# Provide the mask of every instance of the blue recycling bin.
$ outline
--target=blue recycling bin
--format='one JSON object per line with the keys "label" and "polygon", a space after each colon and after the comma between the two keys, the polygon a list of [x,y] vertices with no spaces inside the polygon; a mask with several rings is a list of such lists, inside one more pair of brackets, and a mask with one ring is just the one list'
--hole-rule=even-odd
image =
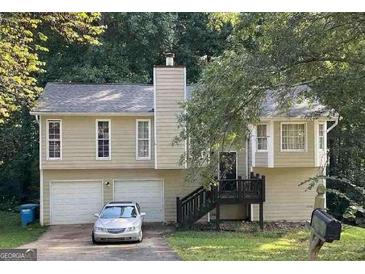
{"label": "blue recycling bin", "polygon": [[34,222],[36,218],[36,211],[38,210],[39,206],[38,204],[24,204],[20,206],[20,214],[22,226],[25,226],[29,224]]}

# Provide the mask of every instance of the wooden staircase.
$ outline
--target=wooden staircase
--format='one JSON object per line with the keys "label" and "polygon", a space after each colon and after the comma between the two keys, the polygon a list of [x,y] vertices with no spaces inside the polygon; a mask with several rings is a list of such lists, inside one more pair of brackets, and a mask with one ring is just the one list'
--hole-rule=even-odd
{"label": "wooden staircase", "polygon": [[216,208],[216,216],[217,228],[219,228],[219,209],[221,204],[234,204],[238,203],[259,204],[259,211],[260,227],[263,228],[263,203],[265,200],[265,176],[261,176],[258,174],[251,173],[249,179],[244,179],[240,178],[232,180],[219,180],[216,185],[212,186],[208,189],[200,187],[186,196],[180,199],[178,196],[176,199],[176,209],[177,223],[179,227],[187,228],[191,226],[209,212]]}

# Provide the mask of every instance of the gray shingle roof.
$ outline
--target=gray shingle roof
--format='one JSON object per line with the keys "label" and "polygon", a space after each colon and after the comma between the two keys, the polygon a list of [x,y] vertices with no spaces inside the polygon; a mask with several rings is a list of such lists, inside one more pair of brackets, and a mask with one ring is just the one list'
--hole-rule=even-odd
{"label": "gray shingle roof", "polygon": [[[36,106],[32,111],[36,113],[48,112],[67,113],[140,113],[153,112],[154,104],[153,85],[125,84],[78,84],[56,83],[48,83],[38,101]],[[310,116],[316,113],[322,116],[327,115],[326,108],[317,102],[311,103],[307,100],[295,102],[289,109],[284,111],[278,108],[279,104],[275,100],[274,96],[271,96],[269,91],[267,97],[262,106],[262,117],[281,117],[285,116],[294,117],[301,117]],[[191,97],[192,90],[191,86],[187,86],[187,99]]]}
{"label": "gray shingle roof", "polygon": [[[330,115],[330,111],[323,105],[316,101],[312,102],[308,99],[302,100],[299,95],[302,92],[309,89],[306,85],[299,86],[290,92],[292,104],[288,109],[281,109],[276,97],[273,93],[273,91],[267,91],[266,97],[262,104],[261,113],[261,117],[271,118],[276,117],[286,117],[297,118],[318,116],[322,116],[322,117]],[[192,95],[192,87],[187,88],[187,98],[190,99]]]}
{"label": "gray shingle roof", "polygon": [[279,104],[272,98],[268,98],[265,103],[262,109],[262,116],[267,118],[274,117],[293,117],[291,118],[300,117],[310,117],[318,115],[319,116],[327,116],[329,113],[326,107],[317,102],[310,102],[307,100],[295,103],[288,109],[283,110],[279,108]]}
{"label": "gray shingle roof", "polygon": [[329,114],[327,107],[321,104],[317,101],[311,101],[307,99],[300,98],[300,93],[306,90],[308,90],[308,86],[299,86],[296,90],[292,91],[290,95],[290,100],[292,103],[290,107],[282,109],[276,99],[276,96],[274,96],[272,91],[268,91],[265,99],[262,105],[261,113],[263,117],[294,117],[292,118],[299,117],[328,116]]}
{"label": "gray shingle roof", "polygon": [[48,83],[38,101],[36,106],[32,112],[50,112],[83,113],[105,113],[134,112],[153,112],[153,85],[144,85],[104,84],[77,84],[55,83]]}

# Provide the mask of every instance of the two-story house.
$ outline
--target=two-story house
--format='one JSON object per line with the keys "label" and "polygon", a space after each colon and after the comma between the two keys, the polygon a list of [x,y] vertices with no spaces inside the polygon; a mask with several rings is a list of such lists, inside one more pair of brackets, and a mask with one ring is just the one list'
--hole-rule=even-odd
{"label": "two-story house", "polygon": [[[98,212],[107,201],[137,201],[146,213],[145,222],[176,222],[177,214],[176,198],[189,194],[199,187],[199,183],[192,185],[184,181],[185,167],[178,164],[180,156],[186,149],[186,145],[172,146],[172,140],[178,134],[177,115],[181,110],[179,102],[189,99],[189,92],[186,82],[186,68],[174,65],[170,56],[165,66],[155,66],[153,85],[87,84],[48,83],[32,113],[39,121],[40,163],[40,217],[42,225],[89,223],[93,221],[93,213]],[[252,135],[245,148],[235,151],[227,151],[224,157],[230,157],[234,167],[228,174],[228,179],[248,178],[250,170],[265,176],[265,200],[263,204],[265,220],[279,220],[298,221],[308,219],[312,208],[314,195],[313,191],[304,191],[306,187],[299,187],[298,183],[316,174],[324,164],[326,157],[327,116],[321,116],[311,120],[305,118],[308,113],[322,107],[318,105],[310,106],[304,103],[295,105],[288,113],[282,114],[277,111],[274,103],[268,100],[260,124],[253,126]],[[220,219],[245,219],[258,220],[259,212],[258,205],[241,200],[236,203],[220,205]]]}

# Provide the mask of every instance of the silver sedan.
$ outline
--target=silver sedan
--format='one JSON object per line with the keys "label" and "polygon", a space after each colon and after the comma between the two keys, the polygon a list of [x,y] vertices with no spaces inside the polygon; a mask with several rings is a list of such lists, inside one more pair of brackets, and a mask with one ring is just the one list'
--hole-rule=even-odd
{"label": "silver sedan", "polygon": [[138,203],[132,202],[110,202],[104,206],[100,213],[94,215],[98,218],[95,223],[93,228],[92,235],[92,242],[96,243],[108,241],[136,241],[141,242],[143,238],[142,226],[143,218],[145,215],[145,213],[141,212]]}

